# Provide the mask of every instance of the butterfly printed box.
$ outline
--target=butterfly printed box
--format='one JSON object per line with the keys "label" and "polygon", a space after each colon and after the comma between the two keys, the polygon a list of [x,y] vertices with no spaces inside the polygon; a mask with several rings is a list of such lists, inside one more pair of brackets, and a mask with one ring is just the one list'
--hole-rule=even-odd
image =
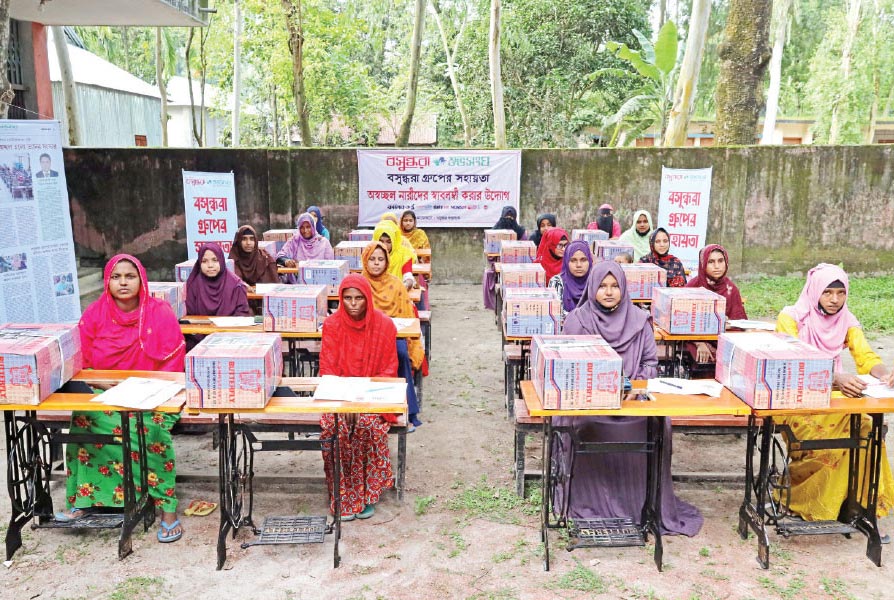
{"label": "butterfly printed box", "polygon": [[83,368],[80,334],[76,324],[18,324],[7,323],[0,326],[0,404],[14,404],[37,405],[57,390]]}
{"label": "butterfly printed box", "polygon": [[544,409],[620,409],[623,384],[622,371],[622,359],[602,337],[593,335],[576,335],[546,336],[536,335],[532,337],[530,362],[533,382]]}

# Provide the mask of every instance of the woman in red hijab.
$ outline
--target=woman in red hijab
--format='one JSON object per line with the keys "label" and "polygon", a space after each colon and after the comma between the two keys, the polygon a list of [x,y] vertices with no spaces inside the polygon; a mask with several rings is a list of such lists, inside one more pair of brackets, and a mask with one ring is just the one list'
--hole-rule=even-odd
{"label": "woman in red hijab", "polygon": [[[373,293],[369,283],[362,275],[350,274],[342,282],[339,289],[340,304],[338,310],[324,321],[318,374],[348,377],[397,377],[398,361],[396,348],[397,336],[396,328],[392,320],[374,307]],[[339,456],[341,473],[340,486],[342,520],[364,519],[372,517],[382,491],[393,486],[394,482],[386,434],[394,417],[375,414],[346,414],[339,418]],[[330,498],[330,510],[334,512],[333,477],[331,465],[331,450],[324,450],[324,466]],[[334,415],[326,414],[321,417],[322,438],[331,438],[334,434]]]}
{"label": "woman in red hijab", "polygon": [[[105,290],[101,296],[85,310],[79,324],[84,364],[84,368],[184,372],[185,345],[176,316],[169,304],[149,295],[146,273],[140,262],[132,256],[121,254],[112,258],[104,269]],[[67,454],[66,511],[55,514],[57,520],[68,521],[82,518],[90,507],[122,507],[124,502],[122,451],[120,446],[93,444],[67,444]],[[156,537],[163,543],[179,540],[183,532],[176,513],[178,501],[175,494],[175,455],[170,431],[180,415],[153,412],[150,419],[145,419],[149,493],[162,512],[161,527]],[[73,412],[70,433],[89,433],[112,434],[121,429],[119,415],[110,411]],[[134,481],[140,482],[139,461],[133,457]],[[131,432],[136,431],[136,419],[131,417]]]}
{"label": "woman in red hijab", "polygon": [[547,282],[554,276],[558,274],[562,271],[564,253],[569,241],[567,232],[561,228],[554,227],[546,231],[543,235],[538,250],[535,262],[542,265],[546,273],[546,280]]}

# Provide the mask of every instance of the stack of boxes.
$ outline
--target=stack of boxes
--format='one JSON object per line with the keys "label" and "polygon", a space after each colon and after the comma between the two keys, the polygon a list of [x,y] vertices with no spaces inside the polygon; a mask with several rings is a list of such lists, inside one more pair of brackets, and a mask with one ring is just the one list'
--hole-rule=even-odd
{"label": "stack of boxes", "polygon": [[655,324],[670,334],[687,335],[718,335],[724,332],[726,321],[726,302],[725,297],[702,288],[668,288],[654,287],[652,291],[651,313]]}
{"label": "stack of boxes", "polygon": [[37,405],[58,389],[84,367],[78,325],[56,324],[7,324],[0,325],[0,404],[16,404]]}
{"label": "stack of boxes", "polygon": [[[189,260],[175,264],[175,281],[178,282],[185,283],[187,280],[195,264],[195,260]],[[233,259],[225,258],[226,267],[229,271],[235,274],[235,264]]]}
{"label": "stack of boxes", "polygon": [[625,264],[621,265],[626,278],[628,295],[633,300],[651,300],[653,293],[653,289],[665,287],[666,283],[666,271],[657,265],[646,263]]}
{"label": "stack of boxes", "polygon": [[322,285],[327,286],[327,294],[330,296],[336,296],[341,282],[349,273],[349,268],[347,260],[308,260],[299,262],[299,268],[298,279],[302,284],[309,285]]}
{"label": "stack of boxes", "polygon": [[337,244],[334,249],[334,257],[339,260],[344,260],[348,262],[349,270],[356,271],[360,271],[362,268],[361,262],[362,262],[361,256],[363,251],[370,242],[364,241],[342,241]]}
{"label": "stack of boxes", "polygon": [[561,305],[554,289],[546,288],[510,288],[505,291],[503,302],[503,318],[506,336],[526,336],[538,334],[549,335],[555,335],[560,333],[561,321]]}
{"label": "stack of boxes", "polygon": [[185,290],[185,283],[177,282],[149,282],[148,285],[150,295],[166,302],[171,306],[178,319],[183,318],[186,314],[185,301],[186,297]]}
{"label": "stack of boxes", "polygon": [[545,271],[540,263],[520,263],[518,264],[505,264],[501,266],[501,282],[504,292],[510,288],[529,288],[546,287],[546,282]]}
{"label": "stack of boxes", "polygon": [[498,254],[500,251],[500,242],[504,240],[516,240],[517,236],[515,230],[508,230],[492,229],[484,231],[484,251],[488,254]]}
{"label": "stack of boxes", "polygon": [[297,229],[274,229],[263,232],[262,236],[264,241],[274,242],[275,249],[271,255],[275,257],[286,243],[297,233]]}
{"label": "stack of boxes", "polygon": [[544,409],[620,409],[623,388],[622,359],[601,336],[548,336],[534,335],[531,344],[531,370],[533,383]]}
{"label": "stack of boxes", "polygon": [[275,260],[277,256],[278,252],[277,246],[278,242],[265,240],[259,240],[257,243],[260,250],[266,253]]}
{"label": "stack of boxes", "polygon": [[290,285],[277,288],[263,295],[263,308],[264,330],[270,332],[300,332],[309,333],[318,331],[327,314],[328,287],[323,285]]}
{"label": "stack of boxes", "polygon": [[757,409],[823,408],[829,406],[831,397],[834,360],[832,356],[806,343],[787,335],[767,332],[725,333],[720,335],[717,348],[716,379],[746,403]]}
{"label": "stack of boxes", "polygon": [[593,253],[595,261],[612,261],[618,254],[627,253],[634,257],[634,249],[632,245],[626,242],[617,240],[598,240],[593,243]]}
{"label": "stack of boxes", "polygon": [[529,241],[505,240],[500,241],[500,263],[507,264],[533,263],[536,257],[536,247],[533,242]]}
{"label": "stack of boxes", "polygon": [[583,240],[592,246],[593,242],[608,240],[610,235],[606,232],[601,230],[579,229],[573,229],[571,240]]}
{"label": "stack of boxes", "polygon": [[246,333],[214,333],[204,338],[186,357],[186,389],[187,405],[191,408],[234,408],[253,409],[264,408],[281,380],[283,366],[281,337],[276,334]]}
{"label": "stack of boxes", "polygon": [[370,242],[373,238],[373,234],[374,230],[370,229],[357,229],[349,232],[348,239],[350,241],[359,241]]}

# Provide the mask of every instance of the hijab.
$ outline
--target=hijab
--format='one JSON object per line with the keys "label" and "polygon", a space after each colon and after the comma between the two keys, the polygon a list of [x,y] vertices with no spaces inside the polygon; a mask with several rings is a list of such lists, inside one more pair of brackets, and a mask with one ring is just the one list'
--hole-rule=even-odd
{"label": "hijab", "polygon": [[402,244],[404,239],[397,224],[390,220],[383,218],[376,226],[373,233],[373,240],[378,242],[383,234],[387,234],[392,243],[392,249],[389,255],[389,264],[387,272],[398,278],[402,278],[403,274],[403,266],[409,261],[415,261],[415,253]]}
{"label": "hijab", "polygon": [[781,312],[793,318],[797,322],[799,339],[829,353],[835,357],[835,371],[839,370],[841,366],[840,354],[844,348],[848,330],[853,327],[860,327],[859,321],[848,309],[846,301],[835,315],[825,314],[819,306],[819,301],[824,290],[837,281],[842,283],[845,290],[849,292],[849,280],[845,271],[834,265],[822,263],[808,271],[807,279],[798,299],[794,305],[784,307]]}
{"label": "hijab", "polygon": [[[334,253],[328,240],[317,232],[313,217],[308,213],[302,213],[295,222],[298,229],[291,239],[287,242],[278,254],[278,258],[289,258],[297,261],[308,260],[329,260],[334,259]],[[300,232],[300,225],[305,222],[309,223],[312,229],[312,235],[310,239],[304,238]]]}
{"label": "hijab", "polygon": [[613,237],[613,229],[614,219],[612,215],[613,211],[613,207],[608,204],[604,204],[599,207],[597,219],[596,221],[597,229],[606,232],[610,238]]}
{"label": "hijab", "polygon": [[[199,249],[197,258],[186,282],[186,305],[188,313],[194,315],[227,316],[250,316],[251,312],[248,306],[246,293],[242,281],[227,269],[221,247],[215,243],[205,243]],[[201,264],[206,251],[211,251],[217,258],[221,269],[215,277],[208,277],[201,271]]]}
{"label": "hijab", "polygon": [[[649,241],[653,228],[653,224],[651,216],[649,212],[644,210],[639,210],[634,213],[632,226],[622,234],[619,239],[632,245],[634,249],[634,260],[637,261],[650,252],[650,246]],[[644,233],[640,233],[636,228],[636,224],[640,216],[646,216],[648,223],[648,230]]]}
{"label": "hijab", "polygon": [[[430,247],[429,239],[424,231],[416,226],[417,220],[415,212],[411,210],[405,210],[401,216],[401,232],[411,244],[414,249],[426,248]],[[409,232],[404,232],[402,228],[402,221],[408,214],[412,216],[414,224],[413,229]]]}
{"label": "hijab", "polygon": [[503,229],[515,231],[517,240],[522,240],[525,235],[525,229],[518,222],[518,217],[516,209],[512,206],[504,206],[501,212],[500,218],[493,227],[493,229]]}
{"label": "hijab", "polygon": [[661,226],[653,231],[649,238],[650,253],[643,257],[639,262],[644,262],[654,264],[664,269],[667,273],[667,287],[682,287],[686,285],[685,271],[681,261],[669,252],[659,255],[655,249],[655,240],[659,232],[669,236],[668,232]]}
{"label": "hijab", "polygon": [[[249,225],[244,225],[238,229],[229,253],[229,258],[234,260],[236,274],[252,287],[258,283],[279,283],[275,260],[258,246],[258,237],[255,229]],[[256,241],[255,249],[250,253],[246,253],[242,248],[241,243],[246,234],[254,237]]]}
{"label": "hijab", "polygon": [[[566,316],[563,333],[570,335],[600,335],[622,358],[624,374],[631,378],[649,378],[655,375],[654,369],[647,369],[643,372],[641,361],[648,344],[655,345],[651,324],[651,316],[646,312],[633,305],[629,298],[626,279],[621,265],[612,261],[602,261],[594,264],[591,269],[587,284],[576,308]],[[603,281],[610,273],[617,279],[621,292],[620,303],[610,312],[596,302],[596,294]],[[648,336],[642,333],[647,329]]]}
{"label": "hijab", "polygon": [[[712,244],[702,249],[699,256],[699,273],[687,283],[686,287],[703,288],[723,296],[726,300],[726,316],[730,319],[747,319],[747,317],[738,287],[727,277],[729,262],[727,251],[720,245]],[[711,252],[720,251],[724,258],[726,269],[721,277],[715,281],[707,277],[706,268]]]}
{"label": "hijab", "polygon": [[[593,258],[589,243],[583,240],[574,240],[569,243],[565,250],[562,262],[562,266],[561,277],[563,281],[563,294],[561,299],[565,311],[571,311],[576,307],[581,296],[586,286],[588,277],[593,264]],[[569,269],[569,262],[571,258],[578,251],[584,252],[589,264],[588,272],[579,278],[572,275]]]}
{"label": "hijab", "polygon": [[315,216],[315,228],[317,233],[324,236],[324,231],[323,218],[321,210],[318,206],[309,206],[306,212]]}
{"label": "hijab", "polygon": [[537,256],[535,262],[541,264],[545,270],[546,282],[550,279],[561,272],[563,265],[563,258],[556,255],[555,251],[558,245],[563,238],[568,239],[567,232],[561,228],[554,227],[546,232],[542,238],[542,243],[538,248]]}
{"label": "hijab", "polygon": [[[139,259],[126,254],[120,254],[113,257],[106,265],[104,271],[104,290],[100,297],[85,310],[79,324],[85,368],[104,369],[152,370],[182,371],[184,367],[185,344],[176,317],[168,303],[149,294],[146,272]],[[122,259],[131,262],[136,268],[141,279],[138,294],[139,304],[137,310],[125,312],[120,309],[109,291],[110,278],[115,267]]]}
{"label": "hijab", "polygon": [[549,213],[544,213],[539,215],[538,216],[531,236],[529,239],[534,242],[535,246],[539,247],[542,236],[540,229],[540,225],[543,220],[547,220],[553,228],[557,226],[556,216]]}

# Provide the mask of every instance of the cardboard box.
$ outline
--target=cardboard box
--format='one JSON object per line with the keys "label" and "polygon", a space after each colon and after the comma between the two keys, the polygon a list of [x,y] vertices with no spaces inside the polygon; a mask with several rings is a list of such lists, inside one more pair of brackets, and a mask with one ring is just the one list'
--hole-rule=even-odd
{"label": "cardboard box", "polygon": [[614,260],[615,256],[624,253],[629,253],[633,258],[634,254],[634,250],[633,246],[626,242],[616,239],[614,240],[597,240],[592,243],[593,256],[595,261],[603,261]]}
{"label": "cardboard box", "polygon": [[724,297],[702,288],[677,288],[653,287],[651,311],[655,325],[672,334],[695,335],[718,335],[724,332],[726,323],[726,301]]}
{"label": "cardboard box", "polygon": [[57,390],[84,367],[78,325],[62,324],[7,324],[0,325],[0,404],[16,404],[37,405]]}
{"label": "cardboard box", "polygon": [[373,238],[373,234],[374,230],[370,229],[356,229],[349,232],[348,239],[350,241],[359,241],[370,242]]}
{"label": "cardboard box", "polygon": [[267,253],[269,256],[275,260],[279,251],[284,246],[285,242],[269,241],[263,240],[259,240],[257,243],[260,250]]}
{"label": "cardboard box", "polygon": [[523,336],[539,334],[546,335],[555,335],[561,333],[561,302],[554,289],[546,288],[510,288],[505,291],[503,302],[503,321],[505,325],[505,335],[510,336]]}
{"label": "cardboard box", "polygon": [[278,287],[272,291],[263,295],[263,303],[264,330],[270,332],[313,332],[318,331],[323,321],[327,315],[328,287],[321,285],[289,285],[284,288]]}
{"label": "cardboard box", "polygon": [[531,344],[531,371],[533,383],[541,399],[542,406],[547,409],[620,409],[623,388],[622,359],[601,336],[548,336],[534,335]]}
{"label": "cardboard box", "polygon": [[149,282],[148,285],[150,295],[165,301],[171,306],[178,319],[183,318],[186,314],[185,302],[186,296],[185,287],[185,283],[179,282]]}
{"label": "cardboard box", "polygon": [[656,265],[647,263],[639,263],[627,264],[621,264],[627,281],[627,289],[630,299],[635,299],[651,300],[652,296],[652,292],[654,288],[662,288],[666,286],[667,271]]}
{"label": "cardboard box", "polygon": [[493,229],[484,231],[484,244],[485,252],[489,254],[498,254],[500,251],[500,242],[504,240],[516,240],[517,236],[515,230],[508,230]]}
{"label": "cardboard box", "polygon": [[337,244],[334,249],[335,259],[347,261],[351,271],[358,271],[362,270],[361,259],[362,252],[369,243],[365,241],[342,241]]}
{"label": "cardboard box", "polygon": [[262,235],[264,241],[275,241],[283,243],[288,242],[297,233],[298,229],[274,229],[265,231]]}
{"label": "cardboard box", "polygon": [[606,232],[601,230],[577,229],[572,230],[571,240],[583,240],[592,246],[593,242],[597,241],[608,240],[610,235]]}
{"label": "cardboard box", "polygon": [[[196,260],[188,260],[183,262],[182,262],[175,265],[175,281],[178,282],[185,283],[187,280],[192,270]],[[233,259],[225,258],[226,268],[235,274],[235,264]]]}
{"label": "cardboard box", "polygon": [[323,285],[327,287],[327,295],[332,296],[337,296],[340,283],[349,273],[348,261],[344,260],[308,260],[299,262],[299,271],[298,278],[301,283],[307,285]]}
{"label": "cardboard box", "polygon": [[518,287],[533,288],[546,286],[546,282],[545,271],[540,263],[519,263],[515,264],[506,264],[501,266],[501,284],[504,290],[509,288]]}
{"label": "cardboard box", "polygon": [[781,333],[759,332],[725,333],[719,336],[715,378],[746,403],[757,409],[814,408],[828,407],[831,399],[834,358],[829,354],[795,338]]}
{"label": "cardboard box", "polygon": [[254,333],[230,333],[222,332],[209,335],[186,355],[186,388],[187,406],[191,408],[264,408],[281,380],[283,366],[281,337],[276,334]]}
{"label": "cardboard box", "polygon": [[507,264],[533,263],[536,257],[536,247],[533,242],[524,240],[523,241],[511,240],[500,240],[500,263]]}

